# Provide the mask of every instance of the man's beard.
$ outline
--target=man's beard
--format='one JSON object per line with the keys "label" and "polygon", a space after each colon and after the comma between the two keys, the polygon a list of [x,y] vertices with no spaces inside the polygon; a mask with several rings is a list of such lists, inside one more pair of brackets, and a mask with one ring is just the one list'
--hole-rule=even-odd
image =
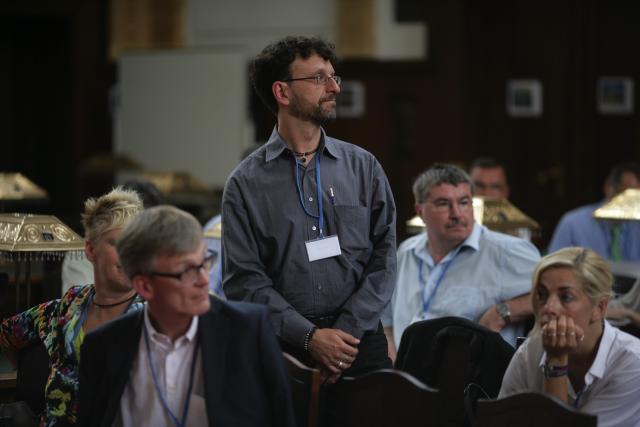
{"label": "man's beard", "polygon": [[289,110],[291,115],[301,120],[309,121],[319,126],[323,125],[327,122],[336,118],[336,109],[334,108],[327,111],[323,110],[322,105],[323,102],[335,100],[335,96],[321,99],[317,105],[306,104],[298,98],[294,96],[291,99],[290,109]]}

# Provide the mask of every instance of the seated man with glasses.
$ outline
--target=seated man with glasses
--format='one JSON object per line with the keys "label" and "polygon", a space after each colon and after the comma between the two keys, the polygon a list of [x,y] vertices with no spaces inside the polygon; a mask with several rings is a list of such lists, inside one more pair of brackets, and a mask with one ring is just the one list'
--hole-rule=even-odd
{"label": "seated man with glasses", "polygon": [[395,290],[390,304],[385,311],[383,321],[390,345],[389,352],[393,356],[405,329],[414,321],[450,316],[467,318],[501,334],[505,340],[515,346],[516,337],[523,332],[517,323],[533,313],[529,299],[531,273],[539,259],[539,253],[532,244],[522,239],[492,231],[474,221],[472,194],[473,184],[468,174],[456,166],[444,164],[435,164],[418,176],[413,185],[416,212],[426,224],[425,232],[403,241],[398,249],[398,271]]}
{"label": "seated man with glasses", "polygon": [[124,229],[116,245],[123,269],[135,290],[147,301],[145,309],[124,317],[86,336],[81,352],[79,425],[168,426],[230,425],[237,426],[293,426],[293,417],[290,393],[284,361],[265,309],[260,306],[247,303],[224,302],[209,294],[209,272],[214,257],[207,253],[201,226],[192,215],[171,206],[158,206],[145,211]]}

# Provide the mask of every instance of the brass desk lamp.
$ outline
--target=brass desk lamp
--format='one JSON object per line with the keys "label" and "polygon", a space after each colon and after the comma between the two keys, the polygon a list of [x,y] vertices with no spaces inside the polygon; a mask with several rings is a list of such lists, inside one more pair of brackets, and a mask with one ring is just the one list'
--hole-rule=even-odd
{"label": "brass desk lamp", "polygon": [[31,302],[31,261],[58,260],[62,259],[67,251],[84,251],[84,240],[55,216],[14,213],[12,214],[0,214],[0,255],[11,262],[16,264],[15,278],[16,290],[16,312],[20,307],[20,277],[23,264],[25,273],[25,282],[27,290],[27,307]]}

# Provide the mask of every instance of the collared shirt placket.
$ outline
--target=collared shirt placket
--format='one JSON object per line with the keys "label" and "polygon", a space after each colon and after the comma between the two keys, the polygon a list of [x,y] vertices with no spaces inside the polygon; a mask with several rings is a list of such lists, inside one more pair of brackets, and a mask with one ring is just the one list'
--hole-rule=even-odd
{"label": "collared shirt placket", "polygon": [[[307,211],[317,216],[319,215],[319,206],[317,198],[316,173],[315,163],[312,159],[306,167],[301,167],[302,176],[301,183],[303,198]],[[322,295],[322,284],[317,281],[319,274],[315,274],[318,267],[318,262],[311,262],[309,270],[311,291],[313,299],[313,313],[317,315],[324,315],[324,307],[321,307]],[[305,214],[305,232],[306,240],[314,240],[319,238],[319,224],[318,219]],[[320,156],[320,150],[315,154]],[[326,230],[323,231],[326,236]]]}

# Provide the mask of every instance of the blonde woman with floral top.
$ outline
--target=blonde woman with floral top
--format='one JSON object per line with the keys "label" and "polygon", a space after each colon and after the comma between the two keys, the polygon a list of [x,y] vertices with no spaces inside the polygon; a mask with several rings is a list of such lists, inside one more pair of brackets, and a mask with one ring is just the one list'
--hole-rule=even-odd
{"label": "blonde woman with floral top", "polygon": [[61,298],[38,305],[5,320],[0,325],[0,349],[13,358],[16,351],[41,341],[49,354],[50,372],[45,389],[45,409],[40,422],[41,426],[75,425],[77,412],[78,369],[81,345],[86,334],[123,313],[141,308],[142,301],[131,287],[122,271],[115,247],[117,236],[125,225],[144,208],[136,192],[118,188],[96,199],[86,200],[82,221],[85,233],[85,254],[94,267],[95,285],[73,286]]}

